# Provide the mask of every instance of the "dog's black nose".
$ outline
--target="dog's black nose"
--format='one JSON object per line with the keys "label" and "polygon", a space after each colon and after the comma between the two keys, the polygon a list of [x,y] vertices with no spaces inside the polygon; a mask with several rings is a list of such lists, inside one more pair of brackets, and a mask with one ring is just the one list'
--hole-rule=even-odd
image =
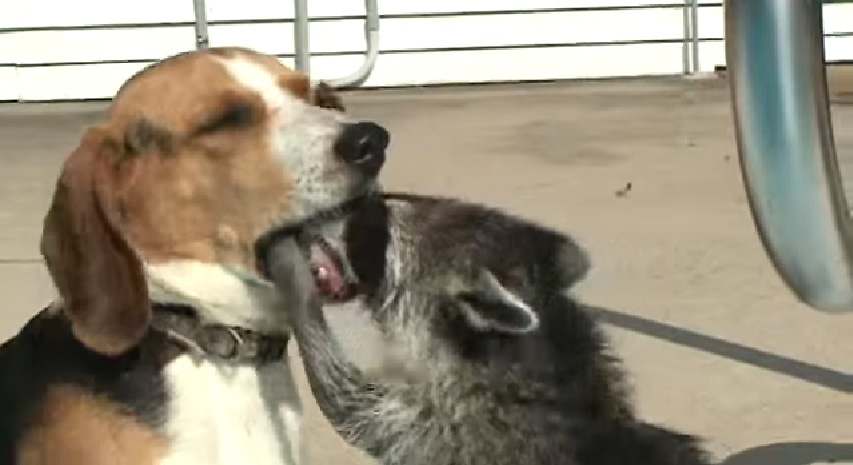
{"label": "dog's black nose", "polygon": [[360,170],[364,174],[368,176],[376,176],[385,161],[386,150],[390,142],[390,135],[386,129],[372,122],[359,122],[352,124],[346,124],[336,142],[334,148],[337,155],[345,162]]}

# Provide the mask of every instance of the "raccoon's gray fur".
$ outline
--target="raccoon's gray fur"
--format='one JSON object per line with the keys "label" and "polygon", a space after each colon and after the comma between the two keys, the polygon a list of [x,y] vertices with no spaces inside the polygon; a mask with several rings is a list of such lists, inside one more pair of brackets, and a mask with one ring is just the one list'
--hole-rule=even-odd
{"label": "raccoon's gray fur", "polygon": [[325,240],[339,250],[346,272],[357,281],[365,304],[382,333],[397,346],[407,377],[368,376],[348,360],[327,327],[304,254],[304,246],[282,239],[267,256],[271,276],[284,294],[303,300],[288,307],[293,309],[293,326],[312,391],[325,416],[344,439],[387,465],[697,465],[709,462],[694,438],[636,420],[617,360],[608,353],[607,342],[583,306],[563,293],[586,274],[589,264],[586,253],[565,235],[486,207],[443,198],[388,194],[368,200],[342,221],[322,227]]}

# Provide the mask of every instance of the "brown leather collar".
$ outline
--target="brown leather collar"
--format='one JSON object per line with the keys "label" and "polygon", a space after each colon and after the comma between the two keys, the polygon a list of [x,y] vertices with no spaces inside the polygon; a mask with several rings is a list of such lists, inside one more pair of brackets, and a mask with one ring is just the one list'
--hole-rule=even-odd
{"label": "brown leather collar", "polygon": [[286,349],[289,337],[285,335],[268,335],[243,328],[214,324],[206,324],[201,321],[192,307],[186,305],[157,303],[153,306],[152,327],[183,348],[202,354],[238,363],[253,364],[265,364],[283,359],[286,355]]}

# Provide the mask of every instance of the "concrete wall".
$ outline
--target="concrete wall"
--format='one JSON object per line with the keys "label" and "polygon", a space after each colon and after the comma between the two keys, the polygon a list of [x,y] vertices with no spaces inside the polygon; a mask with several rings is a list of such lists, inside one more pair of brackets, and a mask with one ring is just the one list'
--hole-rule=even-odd
{"label": "concrete wall", "polygon": [[[676,74],[682,72],[683,0],[397,0],[380,0],[382,52],[366,86],[393,86]],[[162,57],[195,48],[192,0],[32,0],[0,3],[0,100],[41,100],[107,98],[135,71]],[[278,55],[287,64],[293,64],[293,2],[286,0],[206,0],[211,45],[241,45]],[[363,49],[363,3],[359,0],[315,0],[310,3],[311,25],[312,73],[319,79],[347,75],[359,66]],[[724,64],[722,3],[702,0],[699,21],[700,46],[699,61],[702,72]],[[853,4],[825,5],[828,60],[853,59]]]}

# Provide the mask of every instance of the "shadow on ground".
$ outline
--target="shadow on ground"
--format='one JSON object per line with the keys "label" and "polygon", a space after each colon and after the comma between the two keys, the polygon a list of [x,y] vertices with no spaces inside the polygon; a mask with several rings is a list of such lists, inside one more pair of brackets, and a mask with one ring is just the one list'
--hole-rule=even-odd
{"label": "shadow on ground", "polygon": [[[591,311],[603,323],[677,344],[690,347],[805,381],[814,384],[846,393],[853,392],[853,376],[823,367],[774,354],[640,317],[594,306]],[[805,442],[789,442],[759,446],[745,450],[730,456],[721,462],[720,465],[809,465],[822,463],[853,462],[853,443]]]}
{"label": "shadow on ground", "polygon": [[807,465],[821,463],[832,463],[844,461],[853,461],[853,443],[791,442],[766,445],[749,449],[733,455],[724,460],[720,465]]}
{"label": "shadow on ground", "polygon": [[677,327],[631,315],[598,307],[592,307],[593,314],[604,323],[677,344],[690,347],[798,379],[827,388],[847,393],[853,392],[853,376],[845,373],[805,362],[781,356]]}

